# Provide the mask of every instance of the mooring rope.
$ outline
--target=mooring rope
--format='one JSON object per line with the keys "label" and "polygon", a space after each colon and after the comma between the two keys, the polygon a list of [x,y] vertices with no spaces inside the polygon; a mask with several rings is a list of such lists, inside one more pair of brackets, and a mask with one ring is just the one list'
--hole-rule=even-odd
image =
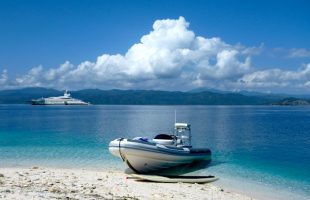
{"label": "mooring rope", "polygon": [[121,146],[120,145],[121,141],[125,138],[120,138],[119,141],[119,153],[123,161],[125,162],[126,160],[122,154],[121,151]]}
{"label": "mooring rope", "polygon": [[122,140],[124,140],[124,138],[120,138],[119,141],[119,153],[123,161],[126,162],[130,169],[131,168],[135,173],[139,174],[140,172],[134,168],[122,153],[121,150],[121,145],[120,145]]}

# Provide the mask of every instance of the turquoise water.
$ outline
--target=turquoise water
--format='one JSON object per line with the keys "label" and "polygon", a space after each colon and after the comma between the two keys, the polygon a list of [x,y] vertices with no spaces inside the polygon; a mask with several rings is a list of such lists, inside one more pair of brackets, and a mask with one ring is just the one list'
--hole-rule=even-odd
{"label": "turquoise water", "polygon": [[44,165],[50,167],[76,167],[91,168],[114,167],[121,169],[127,168],[119,159],[111,156],[108,152],[107,146],[110,140],[120,137],[130,137],[140,136],[153,137],[155,133],[162,133],[173,131],[174,111],[177,110],[177,118],[179,122],[187,122],[192,124],[193,146],[198,147],[209,147],[213,153],[213,162],[206,168],[195,173],[202,174],[213,174],[223,179],[219,183],[225,185],[238,185],[242,182],[251,183],[235,189],[250,191],[254,194],[257,188],[271,188],[280,193],[290,192],[289,199],[298,199],[294,194],[299,194],[306,198],[310,196],[310,107],[283,107],[261,106],[81,106],[42,106],[20,105],[0,105],[0,167]]}

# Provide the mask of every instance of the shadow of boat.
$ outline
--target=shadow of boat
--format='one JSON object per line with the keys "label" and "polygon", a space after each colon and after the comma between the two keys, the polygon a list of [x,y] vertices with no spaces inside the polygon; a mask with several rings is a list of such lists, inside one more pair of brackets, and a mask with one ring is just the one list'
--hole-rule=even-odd
{"label": "shadow of boat", "polygon": [[[192,173],[202,169],[205,169],[210,166],[211,165],[209,165],[211,161],[197,161],[199,162],[194,162],[190,164],[179,165],[174,167],[164,169],[150,172],[144,174],[153,175],[159,175],[163,176],[168,175],[173,175],[178,176],[180,175]],[[134,174],[136,173],[129,168],[128,167],[125,171],[126,174]]]}

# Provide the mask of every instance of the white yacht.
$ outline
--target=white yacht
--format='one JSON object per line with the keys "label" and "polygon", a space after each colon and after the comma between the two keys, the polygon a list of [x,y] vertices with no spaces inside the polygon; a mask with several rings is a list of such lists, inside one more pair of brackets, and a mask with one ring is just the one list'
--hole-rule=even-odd
{"label": "white yacht", "polygon": [[66,89],[63,96],[53,97],[43,98],[35,99],[31,100],[33,106],[34,105],[89,105],[89,103],[83,101],[78,99],[72,98],[70,94],[69,94]]}

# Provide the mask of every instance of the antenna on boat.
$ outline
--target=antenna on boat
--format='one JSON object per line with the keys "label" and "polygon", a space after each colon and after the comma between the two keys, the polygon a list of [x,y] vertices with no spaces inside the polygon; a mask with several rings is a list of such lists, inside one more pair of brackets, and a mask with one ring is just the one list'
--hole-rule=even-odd
{"label": "antenna on boat", "polygon": [[176,108],[175,110],[175,124],[176,122]]}

